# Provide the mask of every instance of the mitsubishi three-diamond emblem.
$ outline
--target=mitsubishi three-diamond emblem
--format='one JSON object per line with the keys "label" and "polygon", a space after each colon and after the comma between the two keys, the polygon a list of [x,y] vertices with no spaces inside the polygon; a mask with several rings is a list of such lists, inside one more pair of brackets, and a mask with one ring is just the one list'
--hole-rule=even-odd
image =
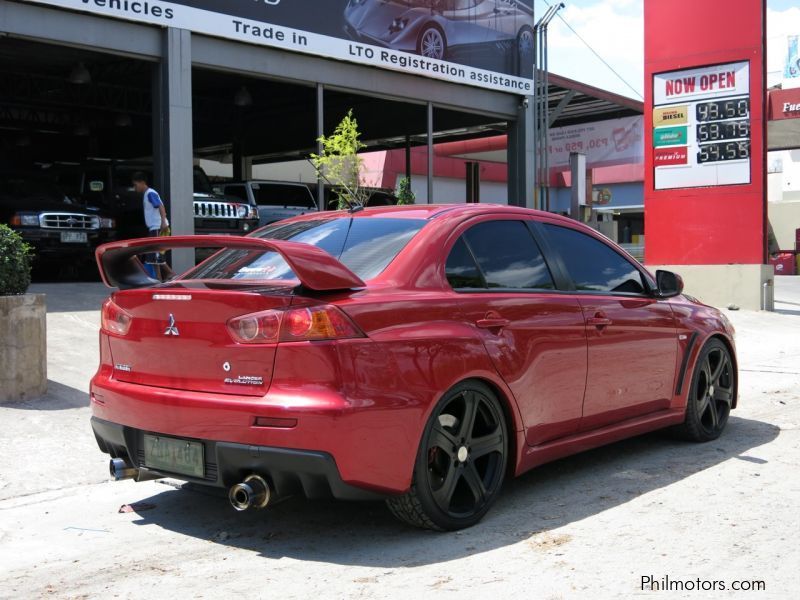
{"label": "mitsubishi three-diamond emblem", "polygon": [[169,322],[167,327],[164,333],[165,336],[180,336],[179,331],[176,325],[176,322],[173,314],[169,314]]}

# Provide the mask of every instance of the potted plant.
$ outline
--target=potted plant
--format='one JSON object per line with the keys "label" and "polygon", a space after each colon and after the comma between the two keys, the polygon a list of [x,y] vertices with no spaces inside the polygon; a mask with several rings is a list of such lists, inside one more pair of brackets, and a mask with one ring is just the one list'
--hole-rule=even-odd
{"label": "potted plant", "polygon": [[411,187],[411,180],[407,177],[403,177],[398,182],[398,186],[396,194],[398,205],[410,205],[415,203],[416,196]]}
{"label": "potted plant", "polygon": [[26,294],[31,281],[32,250],[17,233],[5,225],[0,224],[0,403],[20,401],[42,396],[47,390],[46,345],[46,307],[44,294]]}

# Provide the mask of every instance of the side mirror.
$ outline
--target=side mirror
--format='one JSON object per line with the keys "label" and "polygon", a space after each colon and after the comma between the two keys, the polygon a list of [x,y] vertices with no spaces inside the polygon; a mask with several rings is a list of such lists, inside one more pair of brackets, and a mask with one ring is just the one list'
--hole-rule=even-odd
{"label": "side mirror", "polygon": [[664,270],[659,270],[656,272],[657,294],[659,298],[669,298],[677,296],[683,292],[684,286],[682,278],[675,273]]}

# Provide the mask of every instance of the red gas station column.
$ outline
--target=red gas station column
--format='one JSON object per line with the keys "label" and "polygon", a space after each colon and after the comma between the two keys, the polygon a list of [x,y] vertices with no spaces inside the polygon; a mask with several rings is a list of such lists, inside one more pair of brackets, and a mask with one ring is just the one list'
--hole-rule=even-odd
{"label": "red gas station column", "polygon": [[645,29],[645,261],[649,267],[665,267],[683,275],[687,290],[710,304],[759,309],[763,283],[771,278],[771,268],[766,266],[766,156],[765,83],[766,3],[762,0],[744,0],[732,3],[728,0],[644,0]]}

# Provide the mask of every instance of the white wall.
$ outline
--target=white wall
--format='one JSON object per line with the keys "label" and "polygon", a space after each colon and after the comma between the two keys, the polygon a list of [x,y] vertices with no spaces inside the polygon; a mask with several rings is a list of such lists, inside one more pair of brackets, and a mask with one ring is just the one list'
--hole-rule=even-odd
{"label": "white wall", "polygon": [[[438,204],[453,204],[466,203],[466,184],[465,179],[446,178],[434,177],[433,182],[433,190],[434,202]],[[508,192],[506,183],[488,182],[480,182],[480,203],[508,204]],[[411,188],[416,195],[416,203],[421,204],[428,203],[427,196],[427,180],[425,176],[417,175],[412,178]]]}

